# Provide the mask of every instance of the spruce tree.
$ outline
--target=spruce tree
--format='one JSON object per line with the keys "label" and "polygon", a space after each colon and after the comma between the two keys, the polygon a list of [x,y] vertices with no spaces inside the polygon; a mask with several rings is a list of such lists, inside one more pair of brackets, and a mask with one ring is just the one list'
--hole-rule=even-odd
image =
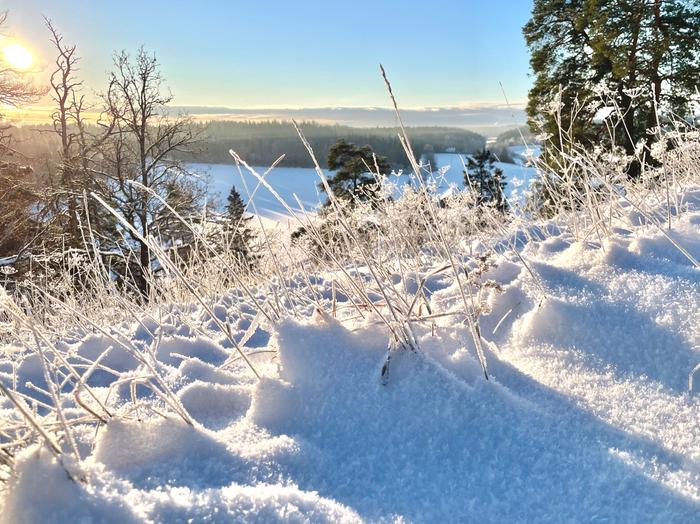
{"label": "spruce tree", "polygon": [[491,205],[501,212],[507,212],[508,205],[504,195],[504,191],[507,183],[501,169],[495,166],[496,158],[490,151],[484,148],[472,156],[467,157],[467,168],[464,172],[464,180],[466,186],[472,188],[477,194],[477,205]]}
{"label": "spruce tree", "polygon": [[426,144],[424,147],[422,156],[421,160],[422,160],[426,167],[431,172],[438,172],[438,167],[436,158],[434,148],[431,144]]}
{"label": "spruce tree", "polygon": [[[189,224],[195,222],[201,214],[202,188],[193,183],[188,183],[185,179],[173,178],[164,181],[162,189],[162,198]],[[151,229],[164,241],[183,245],[191,242],[193,238],[190,228],[165,205],[160,205],[154,213]]]}
{"label": "spruce tree", "polygon": [[251,254],[251,243],[254,238],[254,234],[247,223],[254,217],[250,216],[245,216],[245,205],[241,196],[234,185],[230,190],[227,200],[225,219],[226,220],[225,229],[229,235],[229,248],[232,252],[241,262],[250,267],[254,264],[255,257]]}

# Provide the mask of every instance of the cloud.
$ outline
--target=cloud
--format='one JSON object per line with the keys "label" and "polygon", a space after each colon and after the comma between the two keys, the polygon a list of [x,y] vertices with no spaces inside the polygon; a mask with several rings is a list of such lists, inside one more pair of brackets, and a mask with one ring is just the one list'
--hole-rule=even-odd
{"label": "cloud", "polygon": [[[280,108],[239,108],[196,106],[173,106],[172,111],[187,113],[199,120],[247,120],[252,121],[271,120],[311,120],[323,123],[330,123],[360,127],[391,126],[398,125],[393,109],[382,107],[334,107]],[[490,135],[524,124],[527,120],[522,106],[508,107],[501,105],[410,108],[401,111],[403,122],[409,126],[444,126],[465,128]]]}

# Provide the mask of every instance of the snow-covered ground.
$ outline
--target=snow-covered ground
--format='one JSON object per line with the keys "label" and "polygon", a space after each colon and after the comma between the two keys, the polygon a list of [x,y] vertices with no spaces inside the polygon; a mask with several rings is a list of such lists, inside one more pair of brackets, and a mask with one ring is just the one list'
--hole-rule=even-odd
{"label": "snow-covered ground", "polygon": [[[273,325],[260,319],[244,294],[233,291],[215,300],[211,315],[195,305],[174,305],[157,319],[141,319],[116,326],[156,367],[194,423],[158,414],[163,405],[135,380],[144,367],[105,334],[63,341],[59,347],[71,362],[91,361],[112,346],[87,382],[111,411],[127,410],[104,426],[78,426],[73,434],[83,462],[79,471],[65,458],[64,468],[87,481],[72,481],[47,448],[29,447],[16,458],[16,473],[1,496],[0,522],[557,522],[697,522],[700,511],[700,399],[688,393],[688,374],[700,361],[700,271],[659,232],[628,207],[628,224],[600,243],[593,237],[578,242],[562,223],[550,222],[515,234],[520,256],[505,247],[483,279],[491,279],[480,327],[486,342],[490,381],[483,378],[464,319],[459,289],[452,279],[428,266],[423,275],[397,276],[395,285],[413,289],[423,276],[432,319],[413,325],[421,352],[396,351],[387,381],[379,380],[387,352],[387,330],[370,315],[360,320],[338,292],[337,318],[311,310]],[[26,356],[7,347],[0,365],[0,380],[39,402],[48,400],[39,390],[48,388],[38,355]],[[672,239],[700,259],[700,187],[682,195],[689,211],[675,221]],[[259,381],[233,350],[215,320],[229,324],[263,378]],[[331,275],[319,275],[311,285],[322,301],[332,300]],[[186,316],[200,319],[200,332],[181,320]],[[12,418],[9,401],[1,399],[0,414]],[[66,398],[65,415],[78,409]]]}
{"label": "snow-covered ground", "polygon": [[[300,209],[293,195],[297,195],[307,211],[313,211],[323,199],[317,188],[318,176],[313,168],[299,168],[275,167],[264,178],[293,209]],[[190,164],[191,169],[195,172],[209,177],[210,184],[209,189],[212,196],[216,198],[221,205],[225,205],[228,194],[232,186],[235,186],[245,201],[248,201],[248,194],[240,177],[243,176],[249,192],[252,194],[258,184],[258,179],[244,168],[239,171],[232,160],[232,164]],[[286,219],[288,214],[284,206],[264,187],[260,187],[253,200],[258,214],[267,218],[278,219]],[[269,167],[255,167],[256,171],[261,175],[265,174]],[[251,205],[248,211],[254,211]]]}
{"label": "snow-covered ground", "polygon": [[[502,170],[507,183],[505,190],[505,196],[509,199],[519,199],[524,189],[528,187],[535,178],[537,174],[537,169],[533,167],[522,166],[522,162],[517,164],[501,162],[496,162],[494,166]],[[457,187],[462,187],[464,184],[464,165],[466,161],[464,155],[454,154],[436,154],[436,160],[440,168],[448,168],[444,177],[444,184],[451,184]],[[522,157],[516,155],[515,159],[522,159]],[[521,150],[514,146],[517,151]]]}
{"label": "snow-covered ground", "polygon": [[[313,168],[299,168],[275,167],[264,177],[268,182],[293,210],[300,209],[294,196],[298,197],[306,211],[313,211],[325,197],[318,189],[318,176]],[[246,184],[251,194],[258,184],[258,179],[243,168],[239,171],[234,164],[208,164],[194,163],[189,165],[192,171],[208,178],[210,194],[223,206],[233,184],[247,202]],[[507,182],[506,197],[514,198],[535,178],[536,168],[522,166],[527,148],[523,146],[510,146],[517,164],[498,162],[494,165],[503,170]],[[441,153],[435,155],[438,168],[448,168],[441,179],[443,191],[451,184],[461,188],[464,184],[464,155],[453,153]],[[260,187],[253,200],[258,213],[263,217],[285,221],[289,216],[284,206],[265,187]],[[409,182],[408,174],[404,174],[399,178],[390,176],[391,180]],[[262,176],[269,168],[256,167],[256,171]],[[530,149],[536,157],[539,153],[538,146],[531,146]],[[241,175],[245,180],[245,186],[241,179]],[[330,170],[326,175],[333,176]]]}
{"label": "snow-covered ground", "polygon": [[526,145],[516,145],[508,146],[508,149],[516,164],[526,164],[531,160],[539,157],[541,153],[541,146],[536,144],[530,144]]}

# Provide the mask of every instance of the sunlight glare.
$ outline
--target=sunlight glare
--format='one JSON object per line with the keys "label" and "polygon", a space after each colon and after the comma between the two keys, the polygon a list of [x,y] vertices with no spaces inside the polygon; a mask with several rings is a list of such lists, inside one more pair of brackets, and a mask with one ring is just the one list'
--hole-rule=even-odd
{"label": "sunlight glare", "polygon": [[33,58],[31,52],[18,43],[14,43],[3,48],[3,52],[5,60],[10,67],[19,70],[27,70],[32,64]]}

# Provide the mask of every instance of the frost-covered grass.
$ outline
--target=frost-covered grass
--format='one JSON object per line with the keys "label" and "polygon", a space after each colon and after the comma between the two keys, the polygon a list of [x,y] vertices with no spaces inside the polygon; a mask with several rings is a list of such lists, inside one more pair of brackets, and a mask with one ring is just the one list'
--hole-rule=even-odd
{"label": "frost-covered grass", "polygon": [[[649,168],[636,183],[623,178],[624,165],[615,152],[568,150],[559,161],[576,176],[551,204],[555,217],[544,220],[518,207],[506,218],[493,209],[477,207],[470,191],[455,191],[444,201],[434,190],[440,175],[415,164],[415,189],[398,192],[389,179],[378,179],[382,189],[374,199],[350,206],[332,197],[326,225],[299,202],[285,202],[293,228],[304,226],[308,234],[291,244],[286,229],[259,222],[260,264],[245,272],[234,258],[219,254],[194,223],[197,246],[188,264],[174,262],[153,239],[147,239],[165,271],[152,279],[152,300],[143,305],[112,284],[98,261],[85,266],[90,292],[75,290],[67,273],[64,286],[30,286],[22,296],[0,298],[0,476],[0,521],[185,522],[524,521],[692,522],[700,510],[700,403],[688,390],[700,387],[700,377],[689,377],[700,358],[700,143],[693,132],[673,134],[675,148],[656,150],[665,167]],[[262,187],[266,173],[252,173]],[[240,169],[251,169],[233,153]]]}

